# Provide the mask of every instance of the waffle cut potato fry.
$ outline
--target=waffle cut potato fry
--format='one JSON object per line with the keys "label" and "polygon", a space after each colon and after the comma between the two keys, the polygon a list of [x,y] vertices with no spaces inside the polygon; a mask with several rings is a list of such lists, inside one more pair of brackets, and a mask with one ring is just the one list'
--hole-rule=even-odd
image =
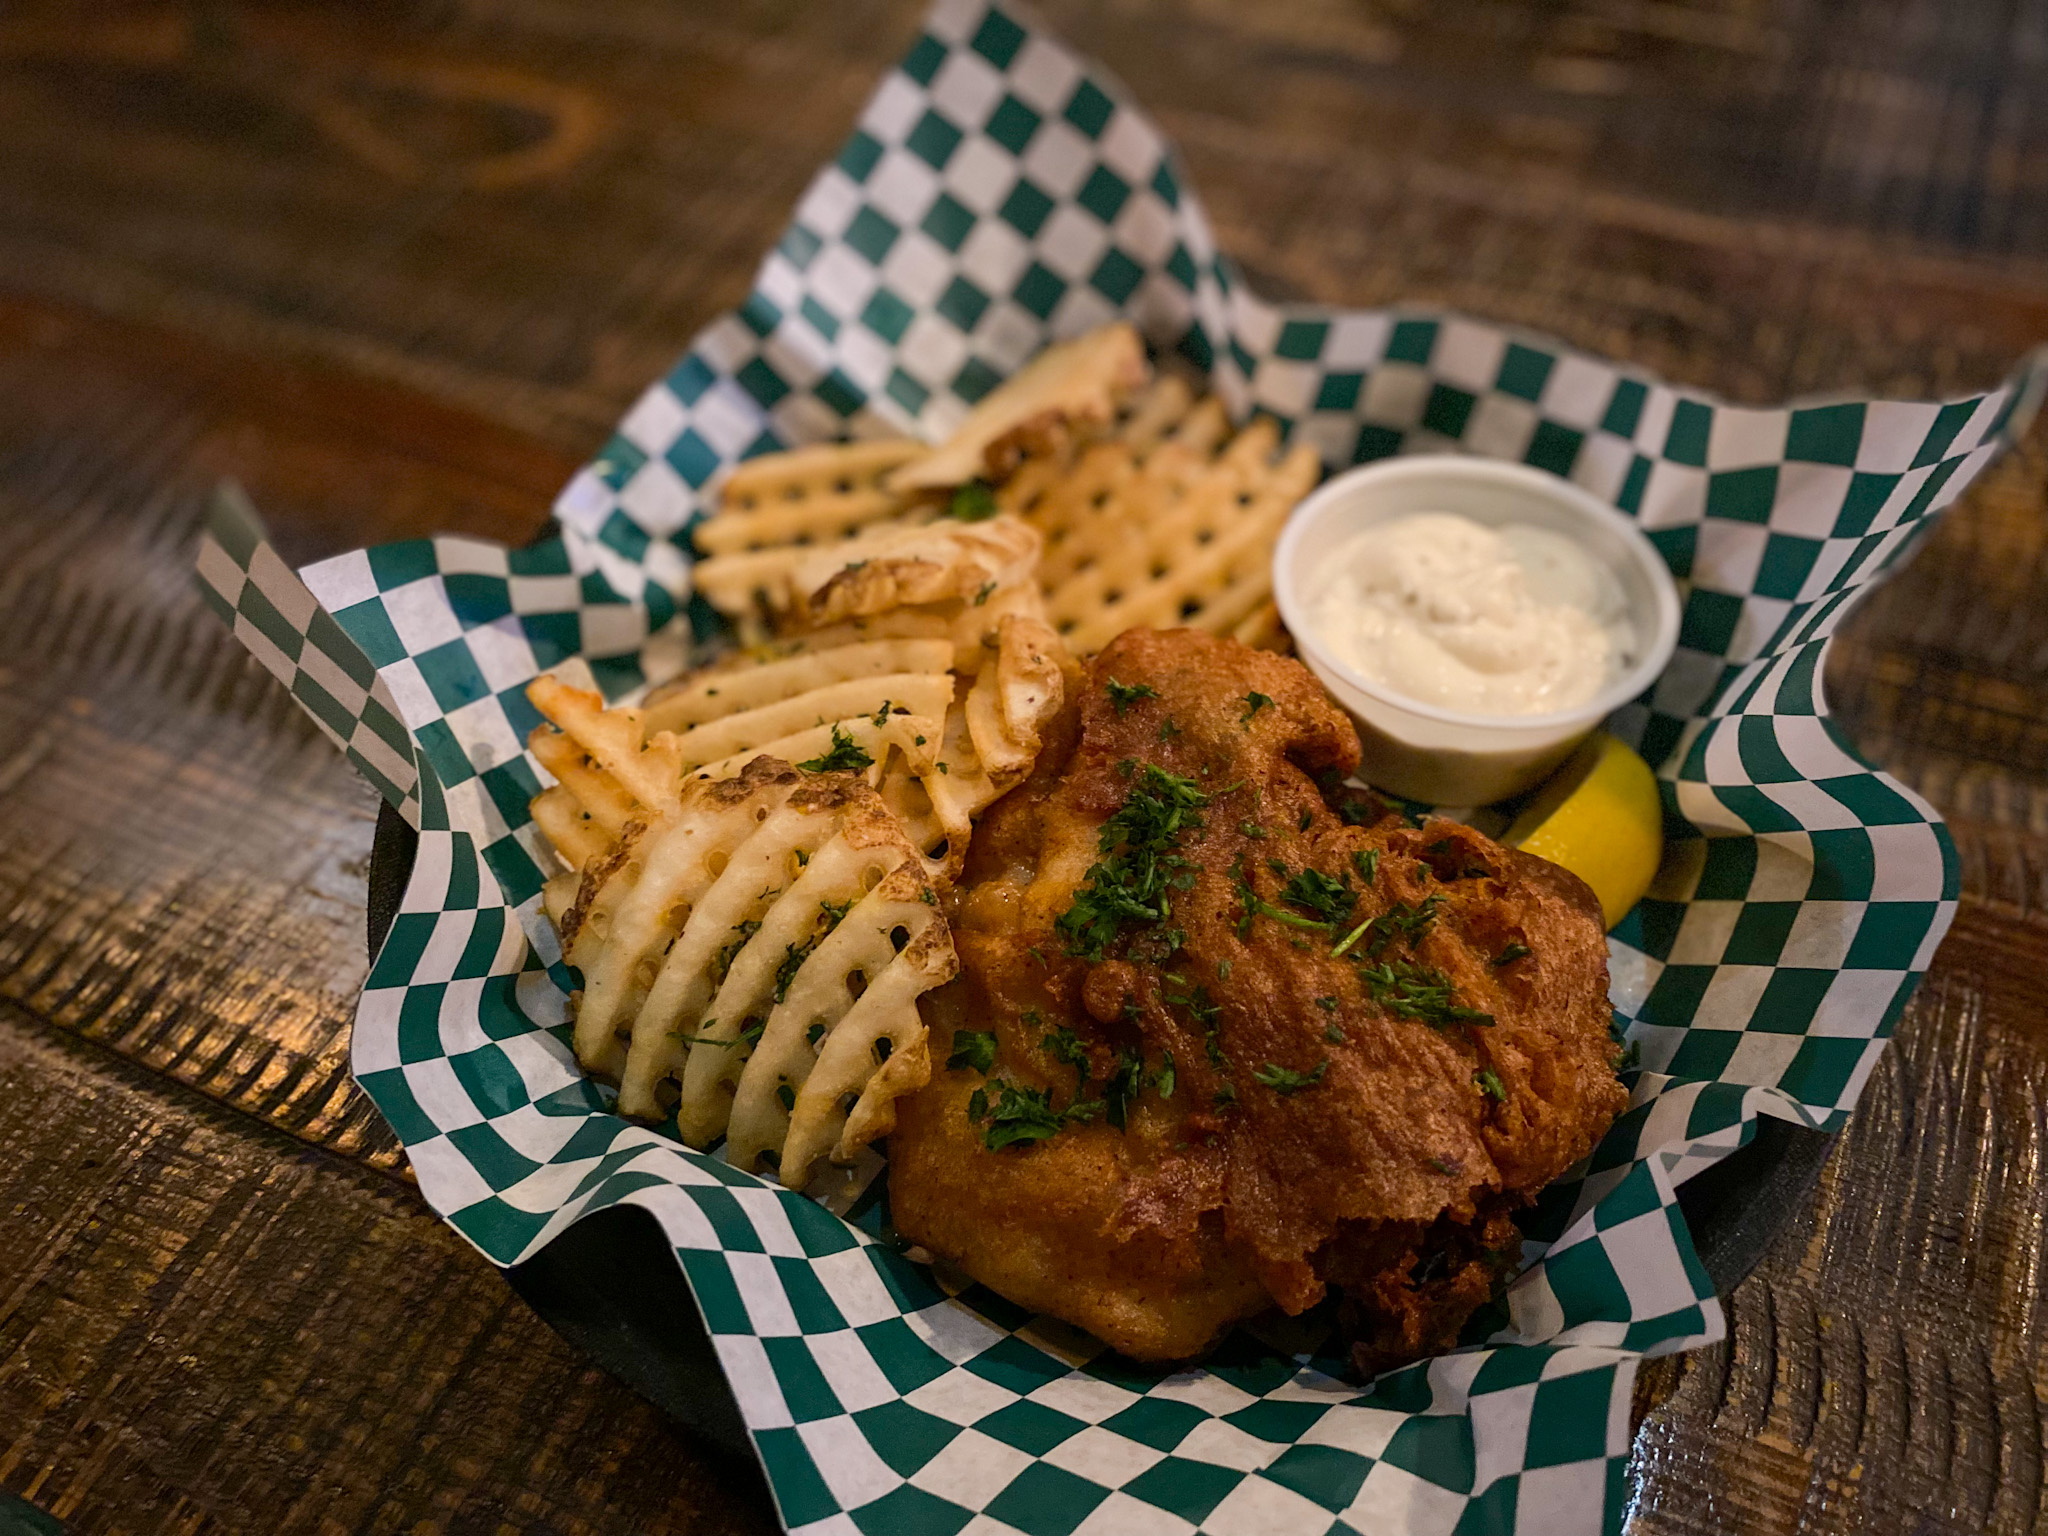
{"label": "waffle cut potato fry", "polygon": [[[633,707],[605,707],[600,696],[547,675],[528,685],[528,697],[547,722],[530,733],[528,745],[536,761],[556,780],[531,801],[532,817],[565,865],[577,872],[614,850],[630,822],[668,814],[691,781],[732,778],[763,752],[812,771],[849,770],[869,778],[939,776],[935,749],[956,691],[949,638],[859,643],[765,661],[747,658],[692,674]],[[566,914],[570,880],[564,875],[544,889],[544,906],[559,928]],[[958,863],[945,857],[947,832],[935,822],[920,830],[941,873]]]}
{"label": "waffle cut potato fry", "polygon": [[1049,347],[979,401],[949,439],[938,448],[884,472],[883,485],[898,491],[949,489],[978,479],[992,481],[1003,479],[1027,456],[1058,452],[1075,439],[1094,435],[1111,424],[1124,401],[1145,383],[1150,374],[1141,337],[1129,322],[1115,322]]}
{"label": "waffle cut potato fry", "polygon": [[1221,402],[1211,395],[1197,399],[1183,382],[1168,375],[1147,386],[1109,435],[1068,452],[1030,457],[994,493],[999,506],[1041,532],[1046,543],[1038,572],[1051,622],[1076,654],[1091,654],[1127,628],[1189,625],[1271,647],[1283,639],[1271,606],[1270,563],[1275,540],[1291,509],[1317,482],[1321,470],[1315,452],[1304,443],[1282,452],[1277,424],[1263,417],[1233,434]]}
{"label": "waffle cut potato fry", "polygon": [[727,780],[691,780],[665,814],[629,824],[617,848],[585,869],[564,930],[586,983],[576,1002],[574,1045],[586,1069],[618,1080],[620,1113],[658,1120],[674,1108],[684,1140],[703,1149],[729,1136],[728,1159],[745,1170],[772,1160],[786,1186],[801,1189],[820,1156],[845,1161],[894,1125],[893,1100],[929,1080],[930,1064],[916,999],[958,968],[950,935],[915,851],[878,794],[853,772],[808,773],[764,755]]}
{"label": "waffle cut potato fry", "polygon": [[815,445],[752,459],[736,467],[723,483],[716,515],[698,526],[693,535],[700,557],[692,570],[695,588],[735,625],[744,643],[757,643],[788,625],[795,604],[790,579],[795,569],[825,551],[847,545],[841,564],[861,557],[852,550],[866,530],[928,523],[938,515],[939,505],[882,487],[883,476],[930,451],[923,443],[904,439]]}
{"label": "waffle cut potato fry", "polygon": [[814,770],[837,768],[859,772],[877,787],[935,881],[948,882],[963,862],[973,818],[1030,771],[1044,727],[1063,702],[1071,661],[1048,624],[1009,613],[972,652],[980,672],[956,677],[949,621],[934,620],[899,638],[867,639],[858,621],[750,653],[737,653],[657,690],[640,707],[605,708],[600,697],[548,675],[529,686],[528,696],[547,721],[528,738],[533,757],[556,781],[530,802],[534,820],[570,872],[548,883],[543,906],[560,929],[576,890],[575,874],[613,851],[629,822],[667,813],[690,780],[729,778],[763,752]]}

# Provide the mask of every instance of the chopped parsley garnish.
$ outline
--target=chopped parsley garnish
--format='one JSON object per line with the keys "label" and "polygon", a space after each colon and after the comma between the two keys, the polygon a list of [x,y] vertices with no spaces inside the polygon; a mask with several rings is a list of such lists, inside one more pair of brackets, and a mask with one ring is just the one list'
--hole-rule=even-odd
{"label": "chopped parsley garnish", "polygon": [[1357,799],[1347,799],[1338,806],[1339,816],[1347,826],[1368,826],[1379,819],[1379,808],[1370,801]]}
{"label": "chopped parsley garnish", "polygon": [[972,1123],[985,1125],[983,1142],[990,1151],[999,1151],[1010,1146],[1050,1139],[1068,1124],[1087,1122],[1102,1107],[1099,1101],[1078,1102],[1061,1109],[1053,1108],[1050,1089],[1032,1088],[1004,1081],[991,1084],[996,1093],[992,1100],[988,1089],[977,1089],[969,1101],[968,1114]]}
{"label": "chopped parsley garnish", "polygon": [[1448,1176],[1456,1175],[1461,1171],[1459,1165],[1450,1159],[1438,1155],[1430,1157],[1428,1161],[1431,1167],[1441,1174]]}
{"label": "chopped parsley garnish", "polygon": [[819,907],[824,926],[799,945],[787,945],[785,956],[778,966],[775,978],[775,1000],[778,1004],[784,1001],[789,987],[804,963],[812,952],[846,915],[853,905],[852,899],[837,903],[821,899]]}
{"label": "chopped parsley garnish", "polygon": [[1070,1027],[1063,1025],[1044,1036],[1044,1045],[1057,1059],[1073,1067],[1076,1072],[1075,1100],[1079,1100],[1084,1096],[1089,1080],[1091,1061],[1085,1045]]}
{"label": "chopped parsley garnish", "polygon": [[1532,952],[1526,944],[1516,941],[1508,944],[1492,961],[1493,966],[1502,967],[1529,956]]}
{"label": "chopped parsley garnish", "polygon": [[796,767],[805,772],[820,773],[835,771],[857,771],[871,766],[874,760],[836,721],[831,728],[831,744],[829,750],[818,758],[796,763]]}
{"label": "chopped parsley garnish", "polygon": [[1143,1057],[1140,1052],[1127,1049],[1119,1052],[1116,1065],[1112,1070],[1104,1086],[1105,1117],[1107,1123],[1119,1130],[1125,1129],[1128,1106],[1142,1094],[1144,1083]]}
{"label": "chopped parsley garnish", "polygon": [[1226,980],[1230,977],[1235,962],[1229,958],[1225,958],[1217,962],[1216,970],[1219,979]]}
{"label": "chopped parsley garnish", "polygon": [[1508,1095],[1504,1085],[1498,1075],[1490,1068],[1483,1068],[1473,1074],[1475,1086],[1485,1095],[1501,1102],[1507,1102]]}
{"label": "chopped parsley garnish", "polygon": [[1198,812],[1212,798],[1191,780],[1148,763],[1126,775],[1135,779],[1125,804],[1104,823],[1098,838],[1098,851],[1105,856],[1090,868],[1069,909],[1055,921],[1067,953],[1097,963],[1127,924],[1162,921],[1171,915],[1171,890],[1187,890],[1193,886],[1197,869],[1174,850],[1182,832],[1202,825]]}
{"label": "chopped parsley garnish", "polygon": [[946,1062],[947,1069],[968,1069],[986,1076],[993,1069],[996,1053],[996,1037],[993,1032],[956,1030],[953,1039],[953,1050]]}
{"label": "chopped parsley garnish", "polygon": [[1320,996],[1313,999],[1316,1005],[1328,1012],[1335,1012],[1339,1006],[1339,999],[1335,996]]}
{"label": "chopped parsley garnish", "polygon": [[1237,1092],[1234,1083],[1224,1081],[1215,1092],[1212,1098],[1212,1103],[1218,1107],[1226,1107],[1237,1103]]}
{"label": "chopped parsley garnish", "polygon": [[766,1019],[750,1018],[745,1023],[738,1038],[750,1047],[759,1043],[765,1031]]}
{"label": "chopped parsley garnish", "polygon": [[1262,710],[1272,706],[1273,701],[1269,696],[1257,691],[1250,691],[1244,698],[1244,709],[1240,719],[1241,727],[1248,732],[1253,718]]}
{"label": "chopped parsley garnish", "polygon": [[1149,684],[1125,684],[1112,677],[1106,680],[1105,689],[1116,715],[1120,718],[1126,714],[1131,705],[1142,699],[1158,697],[1157,690]]}
{"label": "chopped parsley garnish", "polygon": [[1157,733],[1157,739],[1161,742],[1167,741],[1183,734],[1182,728],[1171,717],[1167,717],[1162,722]]}
{"label": "chopped parsley garnish", "polygon": [[791,944],[786,946],[786,952],[775,973],[775,1000],[778,1004],[784,1001],[790,985],[816,945],[818,939],[814,937],[801,945]]}
{"label": "chopped parsley garnish", "polygon": [[1357,899],[1345,879],[1326,876],[1313,868],[1305,868],[1286,881],[1281,893],[1283,900],[1315,915],[1327,925],[1334,927],[1349,917]]}
{"label": "chopped parsley garnish", "polygon": [[1141,933],[1133,938],[1128,947],[1129,956],[1133,961],[1148,962],[1162,966],[1169,963],[1185,944],[1187,934],[1183,928],[1157,928]]}
{"label": "chopped parsley garnish", "polygon": [[1162,1053],[1162,1065],[1154,1076],[1154,1081],[1161,1099],[1170,1099],[1173,1095],[1176,1083],[1175,1063],[1170,1048]]}
{"label": "chopped parsley garnish", "polygon": [[1300,1090],[1321,1083],[1329,1065],[1329,1059],[1325,1056],[1312,1071],[1302,1072],[1286,1068],[1270,1062],[1265,1063],[1253,1071],[1254,1080],[1284,1096],[1289,1096]]}
{"label": "chopped parsley garnish", "polygon": [[983,606],[995,591],[997,587],[997,582],[991,579],[980,587],[973,599],[973,606]]}
{"label": "chopped parsley garnish", "polygon": [[885,725],[891,708],[891,701],[885,698],[879,707],[870,718],[873,725],[879,728]]}
{"label": "chopped parsley garnish", "polygon": [[922,903],[928,906],[936,906],[936,896],[929,886],[920,888],[919,898]]}
{"label": "chopped parsley garnish", "polygon": [[1432,894],[1415,906],[1397,901],[1386,911],[1362,923],[1330,951],[1333,958],[1340,958],[1363,938],[1364,945],[1360,952],[1361,958],[1378,959],[1395,939],[1405,939],[1411,946],[1422,937],[1434,920],[1443,898],[1438,894]]}
{"label": "chopped parsley garnish", "polygon": [[1359,973],[1375,1003],[1400,1017],[1418,1020],[1440,1028],[1458,1024],[1487,1027],[1495,1023],[1492,1015],[1457,1003],[1451,982],[1444,972],[1406,960],[1397,959],[1360,967]]}
{"label": "chopped parsley garnish", "polygon": [[1264,916],[1298,928],[1328,931],[1330,923],[1305,917],[1276,906],[1260,897],[1252,886],[1241,855],[1230,870],[1241,911],[1235,930],[1242,939],[1249,935],[1253,919],[1257,916]]}
{"label": "chopped parsley garnish", "polygon": [[977,479],[959,487],[948,501],[946,516],[965,522],[985,521],[996,516],[1000,509],[991,486],[987,482]]}
{"label": "chopped parsley garnish", "polygon": [[705,1032],[717,1025],[715,1017],[702,1021],[695,1034],[686,1033],[683,1025],[677,1025],[667,1031],[668,1036],[684,1044],[692,1046],[702,1045],[708,1048],[725,1049],[742,1043],[740,1038],[721,1041],[708,1040],[704,1038]]}
{"label": "chopped parsley garnish", "polygon": [[1353,856],[1354,866],[1358,871],[1364,884],[1369,885],[1374,883],[1380,859],[1380,852],[1377,848],[1355,852]]}
{"label": "chopped parsley garnish", "polygon": [[735,936],[714,955],[709,968],[713,983],[722,983],[729,971],[733,961],[761,926],[760,920],[749,919],[733,926]]}
{"label": "chopped parsley garnish", "polygon": [[1333,1021],[1325,1027],[1324,1036],[1329,1043],[1336,1044],[1348,1043],[1348,1037],[1342,1028]]}
{"label": "chopped parsley garnish", "polygon": [[[1192,1018],[1206,1028],[1218,1018],[1221,1012],[1221,1005],[1213,1000],[1205,987],[1197,984],[1192,989],[1178,992],[1168,990],[1162,995],[1167,1003],[1186,1008]],[[1186,980],[1176,975],[1168,975],[1168,982],[1180,981],[1184,986]]]}
{"label": "chopped parsley garnish", "polygon": [[1307,832],[1313,824],[1313,811],[1305,808],[1298,822],[1298,831]]}
{"label": "chopped parsley garnish", "polygon": [[1263,840],[1267,835],[1264,829],[1249,819],[1239,821],[1238,828],[1241,835],[1254,840]]}

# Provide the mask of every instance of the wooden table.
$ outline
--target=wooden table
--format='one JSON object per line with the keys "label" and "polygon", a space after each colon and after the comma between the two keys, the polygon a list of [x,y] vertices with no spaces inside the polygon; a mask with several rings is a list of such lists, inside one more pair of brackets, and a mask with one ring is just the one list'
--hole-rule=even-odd
{"label": "wooden table", "polygon": [[[197,603],[188,576],[201,496],[221,474],[244,481],[294,560],[437,529],[525,540],[572,467],[702,322],[737,298],[803,184],[916,29],[916,0],[314,5],[74,6],[21,0],[0,10],[0,1284],[0,1485],[83,1532],[765,1532],[773,1522],[760,1482],[579,1361],[418,1200],[393,1139],[346,1076],[346,1036],[362,955],[372,795]],[[1555,0],[1427,6],[1416,0],[1055,0],[1051,21],[1120,71],[1181,144],[1221,235],[1269,291],[1351,303],[1434,301],[1530,326],[1750,402],[1821,388],[1953,392],[1990,383],[2048,327],[2048,15],[2038,0]],[[1864,608],[1833,656],[1831,697],[1864,747],[1946,810],[1963,854],[1964,910],[1816,1193],[1730,1307],[1730,1342],[1645,1371],[1633,1521],[1639,1531],[2026,1532],[2041,1519],[2048,1359],[2048,963],[2048,462],[2040,433],[1957,508],[1917,562]]]}

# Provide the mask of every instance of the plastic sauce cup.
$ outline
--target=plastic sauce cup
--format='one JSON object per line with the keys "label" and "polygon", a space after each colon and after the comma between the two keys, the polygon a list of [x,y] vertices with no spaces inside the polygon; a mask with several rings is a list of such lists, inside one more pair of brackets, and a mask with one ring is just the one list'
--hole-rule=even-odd
{"label": "plastic sauce cup", "polygon": [[[1457,456],[1430,455],[1396,458],[1338,474],[1305,499],[1292,513],[1275,550],[1273,580],[1276,603],[1302,657],[1358,725],[1364,754],[1360,774],[1368,783],[1406,798],[1437,804],[1479,806],[1510,798],[1535,786],[1607,717],[1655,683],[1676,648],[1680,608],[1676,584],[1658,551],[1631,520],[1568,481],[1527,466]],[[1586,702],[1569,710],[1537,715],[1479,715],[1448,709],[1406,697],[1360,675],[1325,646],[1311,615],[1339,551],[1357,535],[1376,525],[1423,512],[1455,513],[1487,527],[1519,522],[1562,534],[1613,572],[1623,592],[1637,644],[1623,671]]]}

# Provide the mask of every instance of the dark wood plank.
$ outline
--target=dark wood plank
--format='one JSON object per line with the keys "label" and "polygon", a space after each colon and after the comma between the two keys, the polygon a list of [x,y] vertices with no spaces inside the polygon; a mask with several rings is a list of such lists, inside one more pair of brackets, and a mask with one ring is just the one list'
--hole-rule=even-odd
{"label": "dark wood plank", "polygon": [[347,1077],[346,1028],[365,971],[362,901],[375,798],[196,598],[189,569],[203,499],[218,474],[234,471],[274,510],[281,546],[298,557],[441,525],[524,539],[571,463],[521,436],[439,403],[319,366],[268,363],[49,305],[0,302],[0,706],[0,995],[143,1064],[317,1142],[395,1167],[395,1141]]}
{"label": "dark wood plank", "polygon": [[581,1361],[402,1183],[294,1144],[0,1005],[0,1200],[9,1239],[0,1245],[0,1484],[62,1519],[77,1536],[145,1529],[190,1533],[541,1530],[568,1533],[763,1533],[776,1528],[759,1474],[669,1428],[657,1412]]}
{"label": "dark wood plank", "polygon": [[1763,1266],[1731,1299],[1728,1343],[1651,1366],[1643,1396],[1655,1402],[1636,1438],[1636,1528],[1644,1533],[1823,1530],[1925,1536],[2034,1532],[2048,1516],[2043,1467],[2043,1380],[2048,1378],[2048,1296],[2040,1277],[2048,1198],[2041,1171],[2048,1150],[2048,977],[2039,965],[2048,928],[1971,904],[1947,942],[1823,1175],[1814,1208],[1790,1226]]}

